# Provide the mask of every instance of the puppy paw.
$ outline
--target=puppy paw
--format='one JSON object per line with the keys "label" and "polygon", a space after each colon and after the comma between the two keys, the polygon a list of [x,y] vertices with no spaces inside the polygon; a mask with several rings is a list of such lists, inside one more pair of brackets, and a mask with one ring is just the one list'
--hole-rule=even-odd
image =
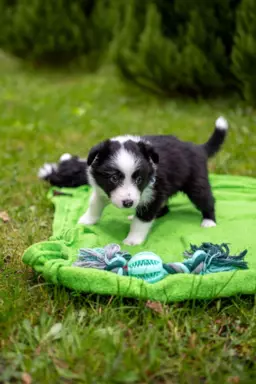
{"label": "puppy paw", "polygon": [[216,224],[213,220],[209,219],[204,219],[201,224],[201,227],[206,228],[215,227],[216,225]]}
{"label": "puppy paw", "polygon": [[133,246],[142,244],[145,239],[138,235],[139,234],[136,234],[132,235],[128,235],[126,239],[123,242],[123,244]]}
{"label": "puppy paw", "polygon": [[39,169],[38,173],[38,177],[41,179],[45,179],[53,173],[57,168],[57,164],[53,163],[46,163]]}
{"label": "puppy paw", "polygon": [[89,225],[93,225],[97,223],[99,221],[100,217],[96,216],[91,216],[90,214],[86,213],[82,216],[81,216],[78,222],[78,224]]}

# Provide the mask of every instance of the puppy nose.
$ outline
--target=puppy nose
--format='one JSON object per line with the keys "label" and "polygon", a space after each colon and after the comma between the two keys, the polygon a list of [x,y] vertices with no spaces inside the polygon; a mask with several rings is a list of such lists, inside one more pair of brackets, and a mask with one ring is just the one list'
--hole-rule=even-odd
{"label": "puppy nose", "polygon": [[129,199],[123,201],[123,207],[128,208],[132,207],[133,203],[133,200],[127,200]]}

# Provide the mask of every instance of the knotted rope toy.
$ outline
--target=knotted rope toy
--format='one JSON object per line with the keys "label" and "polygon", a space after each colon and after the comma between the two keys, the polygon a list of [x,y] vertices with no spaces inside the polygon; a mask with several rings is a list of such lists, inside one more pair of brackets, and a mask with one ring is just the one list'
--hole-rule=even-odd
{"label": "knotted rope toy", "polygon": [[159,281],[169,274],[185,273],[205,275],[206,274],[227,271],[232,271],[240,269],[248,269],[247,262],[243,261],[248,250],[245,250],[236,256],[230,256],[230,251],[228,245],[224,243],[220,245],[209,243],[203,243],[198,247],[195,245],[190,245],[190,250],[184,252],[185,260],[181,262],[163,263],[160,257],[152,252],[144,251],[133,256],[127,252],[121,250],[119,244],[110,244],[103,248],[85,249],[83,248],[79,250],[78,259],[72,266],[87,268],[94,268],[113,272],[119,275],[130,276],[145,280],[149,283],[154,283]]}

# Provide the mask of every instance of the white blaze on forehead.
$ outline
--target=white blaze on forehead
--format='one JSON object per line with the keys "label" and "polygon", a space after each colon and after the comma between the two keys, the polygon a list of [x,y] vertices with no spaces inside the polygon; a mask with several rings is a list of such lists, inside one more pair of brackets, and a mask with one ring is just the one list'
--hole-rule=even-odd
{"label": "white blaze on forehead", "polygon": [[111,141],[117,141],[121,144],[122,144],[127,141],[131,140],[132,141],[137,142],[141,141],[141,137],[140,136],[132,135],[124,135],[122,136],[118,136],[111,139]]}
{"label": "white blaze on forehead", "polygon": [[112,161],[115,167],[123,173],[125,177],[125,179],[130,178],[131,178],[132,175],[136,170],[139,164],[139,158],[133,153],[129,151],[122,147],[117,153],[113,156]]}
{"label": "white blaze on forehead", "polygon": [[132,175],[136,170],[139,164],[139,158],[137,158],[135,154],[130,151],[128,151],[122,146],[113,157],[112,162],[113,166],[117,169],[123,174],[124,178],[120,186],[119,184],[111,193],[111,200],[113,204],[120,208],[124,207],[123,206],[123,201],[127,200],[131,200],[133,203],[133,208],[137,207],[139,203],[141,194],[138,188],[134,183],[132,179]]}

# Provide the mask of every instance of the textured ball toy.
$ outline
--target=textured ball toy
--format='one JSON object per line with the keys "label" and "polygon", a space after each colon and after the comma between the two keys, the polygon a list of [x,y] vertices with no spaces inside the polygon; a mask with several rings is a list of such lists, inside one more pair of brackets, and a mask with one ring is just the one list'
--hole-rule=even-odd
{"label": "textured ball toy", "polygon": [[83,249],[79,249],[78,259],[72,266],[87,268],[94,268],[113,272],[121,275],[135,277],[146,281],[149,283],[154,283],[159,281],[169,274],[183,273],[198,274],[202,275],[212,273],[228,271],[232,271],[240,269],[248,269],[247,263],[243,260],[248,250],[245,250],[236,256],[230,256],[228,245],[224,243],[220,245],[216,245],[211,243],[203,243],[198,247],[192,244],[190,251],[184,251],[185,261],[181,262],[164,263],[160,257],[152,252],[146,251],[138,253],[132,257],[128,252],[121,251],[119,244],[108,244],[105,248]]}
{"label": "textured ball toy", "polygon": [[134,256],[129,260],[127,265],[128,267],[128,275],[134,277],[142,279],[150,283],[154,283],[158,281],[163,279],[168,273],[163,267],[163,263],[160,257],[152,252],[140,252]]}

